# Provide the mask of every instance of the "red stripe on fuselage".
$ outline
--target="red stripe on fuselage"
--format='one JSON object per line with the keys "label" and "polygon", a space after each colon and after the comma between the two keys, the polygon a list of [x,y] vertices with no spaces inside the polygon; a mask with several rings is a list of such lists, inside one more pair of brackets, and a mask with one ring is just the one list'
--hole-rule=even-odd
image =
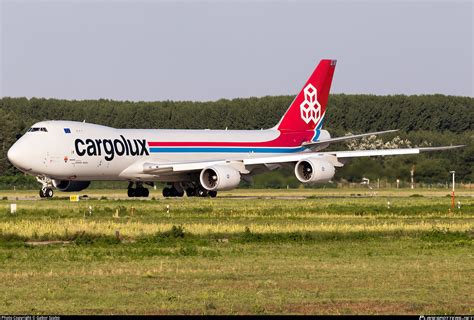
{"label": "red stripe on fuselage", "polygon": [[152,142],[148,142],[149,147],[181,147],[185,146],[194,147],[264,147],[299,147],[303,143],[311,140],[315,133],[313,130],[307,130],[309,131],[293,132],[282,132],[276,139],[268,141],[256,142],[206,142],[200,141],[190,142],[178,141],[174,142],[162,141]]}

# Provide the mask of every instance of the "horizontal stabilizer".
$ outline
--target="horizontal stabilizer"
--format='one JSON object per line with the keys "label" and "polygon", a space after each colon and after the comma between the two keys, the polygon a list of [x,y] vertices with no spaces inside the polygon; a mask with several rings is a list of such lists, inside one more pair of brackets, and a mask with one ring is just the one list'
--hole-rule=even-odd
{"label": "horizontal stabilizer", "polygon": [[314,148],[322,145],[326,146],[330,144],[345,141],[364,137],[369,136],[382,134],[395,132],[399,130],[397,129],[393,130],[389,130],[360,134],[355,135],[351,135],[340,137],[327,139],[313,142],[312,141],[308,142],[304,142],[301,146],[309,148]]}

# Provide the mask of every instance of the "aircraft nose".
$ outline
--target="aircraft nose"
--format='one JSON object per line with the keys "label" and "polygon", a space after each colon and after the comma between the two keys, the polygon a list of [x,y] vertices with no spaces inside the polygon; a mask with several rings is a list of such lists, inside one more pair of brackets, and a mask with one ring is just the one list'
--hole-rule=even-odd
{"label": "aircraft nose", "polygon": [[26,164],[27,160],[26,151],[23,144],[19,141],[17,141],[8,151],[7,156],[9,161],[16,167],[20,169],[26,169]]}

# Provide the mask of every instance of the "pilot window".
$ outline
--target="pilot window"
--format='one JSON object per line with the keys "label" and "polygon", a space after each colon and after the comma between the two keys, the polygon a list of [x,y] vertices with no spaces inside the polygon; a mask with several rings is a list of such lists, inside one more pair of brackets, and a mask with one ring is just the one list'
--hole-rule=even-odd
{"label": "pilot window", "polygon": [[30,128],[29,128],[27,132],[39,132],[37,131],[44,132],[48,132],[46,128],[44,127],[32,127]]}

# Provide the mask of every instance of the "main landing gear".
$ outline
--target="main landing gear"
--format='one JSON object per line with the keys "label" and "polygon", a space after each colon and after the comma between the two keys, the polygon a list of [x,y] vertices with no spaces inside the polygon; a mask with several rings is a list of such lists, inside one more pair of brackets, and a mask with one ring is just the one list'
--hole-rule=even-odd
{"label": "main landing gear", "polygon": [[169,186],[170,187],[165,187],[162,192],[163,197],[183,197],[184,193],[185,193],[181,185],[176,183]]}
{"label": "main landing gear", "polygon": [[184,193],[186,193],[187,197],[217,197],[217,191],[209,191],[199,185],[194,183],[187,185],[183,187],[181,184],[174,183],[167,187],[163,188],[163,197],[183,197]]}
{"label": "main landing gear", "polygon": [[[189,197],[211,197],[213,198],[217,196],[217,191],[209,191],[205,189],[197,183],[171,183],[163,189],[162,193],[164,198],[173,197],[183,197],[185,193]],[[143,186],[143,182],[129,182],[127,193],[128,197],[149,197],[149,190]],[[145,183],[152,185],[154,185],[146,182]]]}
{"label": "main landing gear", "polygon": [[46,177],[36,177],[36,180],[42,184],[42,188],[40,189],[39,194],[41,198],[52,198],[54,194],[52,180]]}
{"label": "main landing gear", "polygon": [[128,186],[128,188],[127,193],[128,197],[148,197],[149,195],[149,191],[148,189],[143,187],[143,183],[139,182],[136,182],[136,188],[133,188],[134,183],[132,182],[130,182]]}

